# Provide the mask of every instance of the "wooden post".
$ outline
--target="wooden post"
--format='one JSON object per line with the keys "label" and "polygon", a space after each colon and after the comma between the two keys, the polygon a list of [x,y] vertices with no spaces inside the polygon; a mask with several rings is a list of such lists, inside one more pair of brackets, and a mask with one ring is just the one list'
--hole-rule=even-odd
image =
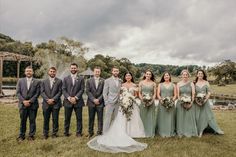
{"label": "wooden post", "polygon": [[2,89],[3,75],[3,57],[0,57],[0,95],[4,95]]}
{"label": "wooden post", "polygon": [[17,82],[18,82],[20,74],[20,65],[21,61],[19,60],[17,60]]}

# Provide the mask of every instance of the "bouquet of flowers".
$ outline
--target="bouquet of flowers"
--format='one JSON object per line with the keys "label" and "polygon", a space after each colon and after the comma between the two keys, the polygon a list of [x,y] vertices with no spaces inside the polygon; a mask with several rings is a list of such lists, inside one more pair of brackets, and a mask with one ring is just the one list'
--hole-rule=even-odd
{"label": "bouquet of flowers", "polygon": [[189,110],[192,106],[191,101],[191,97],[186,95],[183,95],[180,100],[181,101],[181,105],[187,110]]}
{"label": "bouquet of flowers", "polygon": [[151,105],[152,105],[153,101],[152,103],[152,98],[149,93],[143,93],[143,98],[144,106],[147,107]]}
{"label": "bouquet of flowers", "polygon": [[121,102],[120,104],[122,113],[124,114],[122,115],[125,115],[127,119],[127,121],[129,121],[132,114],[133,104],[135,101],[135,97],[136,96],[132,95],[133,94],[127,91],[129,90],[123,90],[123,91],[121,95]]}
{"label": "bouquet of flowers", "polygon": [[172,98],[168,97],[166,97],[162,99],[162,104],[168,111],[172,108],[173,108],[175,104]]}
{"label": "bouquet of flowers", "polygon": [[202,106],[203,106],[204,102],[206,98],[206,94],[202,93],[198,93],[195,98],[195,101],[197,105]]}

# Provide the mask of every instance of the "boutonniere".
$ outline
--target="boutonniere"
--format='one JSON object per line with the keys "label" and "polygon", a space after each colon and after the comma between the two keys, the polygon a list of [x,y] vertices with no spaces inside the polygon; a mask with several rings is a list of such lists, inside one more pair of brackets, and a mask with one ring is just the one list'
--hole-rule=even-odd
{"label": "boutonniere", "polygon": [[78,77],[75,77],[75,81],[77,82],[78,81]]}
{"label": "boutonniere", "polygon": [[123,82],[122,79],[119,78],[119,82],[122,83]]}
{"label": "boutonniere", "polygon": [[53,80],[53,86],[56,82],[56,80]]}
{"label": "boutonniere", "polygon": [[101,79],[99,79],[99,83],[103,82],[103,80]]}

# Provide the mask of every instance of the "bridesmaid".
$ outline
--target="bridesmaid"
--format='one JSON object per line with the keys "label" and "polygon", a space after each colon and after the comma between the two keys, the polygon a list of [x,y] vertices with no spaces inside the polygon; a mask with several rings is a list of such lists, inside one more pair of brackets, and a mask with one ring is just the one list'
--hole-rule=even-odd
{"label": "bridesmaid", "polygon": [[[195,91],[194,84],[188,80],[190,75],[188,71],[189,70],[183,70],[181,73],[182,79],[181,81],[177,83],[177,96],[179,100],[178,101],[176,107],[176,127],[177,135],[180,137],[184,136],[189,137],[194,136],[198,136],[196,123],[195,112],[195,108],[193,103]],[[182,106],[180,98],[185,95],[191,97],[191,102],[187,109]]]}
{"label": "bridesmaid", "polygon": [[204,103],[202,105],[198,105],[195,101],[196,107],[196,120],[199,137],[201,137],[203,133],[204,130],[209,127],[210,128],[216,133],[219,134],[224,134],[224,132],[218,126],[213,113],[210,106],[209,99],[211,93],[209,82],[207,81],[207,77],[206,73],[202,70],[198,70],[197,72],[197,76],[195,82],[195,86],[196,96],[198,93],[202,93],[206,95]]}
{"label": "bridesmaid", "polygon": [[171,76],[169,72],[165,72],[162,77],[159,85],[158,86],[157,92],[157,96],[160,102],[158,106],[157,123],[157,134],[158,134],[162,137],[168,137],[175,136],[175,106],[172,108],[168,110],[162,105],[163,100],[163,98],[168,97],[169,97],[174,101],[176,100],[176,96],[177,96],[176,92],[176,88],[175,84],[171,82]]}
{"label": "bridesmaid", "polygon": [[[146,70],[145,74],[142,81],[140,81],[139,86],[139,97],[141,100],[140,111],[140,115],[143,122],[146,137],[155,137],[156,117],[154,101],[156,97],[156,86],[155,79],[153,74],[150,70]],[[145,96],[145,95],[149,94],[150,98],[150,102],[148,104],[144,102]]]}

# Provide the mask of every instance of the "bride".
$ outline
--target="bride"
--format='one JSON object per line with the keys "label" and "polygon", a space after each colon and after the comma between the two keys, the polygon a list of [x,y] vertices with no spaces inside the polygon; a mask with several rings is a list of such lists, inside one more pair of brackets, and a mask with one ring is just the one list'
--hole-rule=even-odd
{"label": "bride", "polygon": [[[133,103],[130,117],[128,119],[126,114],[123,114],[121,106],[125,106],[121,104],[118,113],[110,127],[109,130],[102,135],[101,136],[97,136],[88,142],[87,145],[92,149],[104,152],[116,153],[121,152],[131,153],[137,151],[141,151],[147,148],[147,144],[138,142],[131,138],[132,137],[145,137],[144,129],[142,121],[139,115],[139,113],[138,106],[134,103]],[[124,93],[129,93],[133,95],[134,96],[136,96],[137,91],[137,87],[134,83],[132,75],[129,71],[124,76],[124,82],[126,82],[122,84],[121,92],[121,96],[124,98],[122,99],[126,98]]]}

